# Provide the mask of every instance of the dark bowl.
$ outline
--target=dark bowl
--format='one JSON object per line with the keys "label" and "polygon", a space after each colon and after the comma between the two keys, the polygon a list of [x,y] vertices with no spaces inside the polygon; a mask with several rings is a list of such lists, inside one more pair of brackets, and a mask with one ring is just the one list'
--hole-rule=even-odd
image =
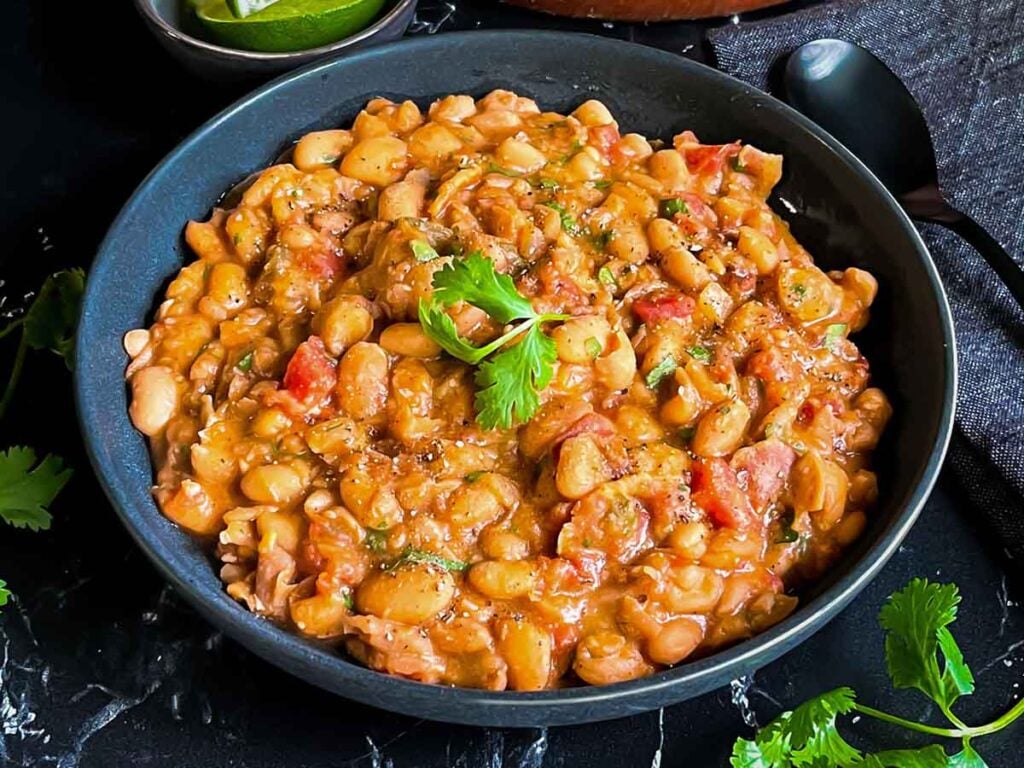
{"label": "dark bowl", "polygon": [[[532,726],[577,723],[623,716],[667,705],[712,690],[777,658],[823,626],[864,588],[898,547],[923,506],[943,460],[951,428],[956,381],[953,329],[947,302],[931,258],[911,222],[871,173],[836,141],[785,105],[726,75],[656,49],[596,37],[551,32],[476,32],[440,35],[378,47],[316,65],[265,86],[208,122],[179,146],[143,182],[114,223],[97,256],[89,279],[78,337],[76,394],[82,430],[95,469],[122,522],[161,572],[210,622],[265,659],[319,686],[364,703],[422,718],[483,725]],[[858,265],[877,275],[880,287],[871,325],[857,337],[873,365],[874,379],[890,396],[896,412],[879,452],[880,504],[863,536],[786,620],[748,641],[646,678],[604,687],[582,687],[534,693],[493,692],[426,685],[376,673],[254,616],[227,596],[205,550],[160,514],[150,495],[152,470],[146,444],[129,422],[122,336],[127,330],[146,325],[167,280],[187,259],[181,229],[188,218],[204,218],[224,189],[275,159],[284,145],[310,130],[348,124],[369,97],[412,98],[423,104],[448,93],[482,94],[503,86],[534,97],[545,108],[568,111],[588,97],[603,99],[625,129],[668,139],[687,127],[707,142],[725,142],[739,137],[786,157],[786,171],[774,204],[824,268]]]}
{"label": "dark bowl", "polygon": [[375,21],[361,31],[333,43],[306,50],[281,53],[266,53],[231,48],[215,44],[198,37],[184,11],[184,0],[134,0],[136,7],[146,24],[163,47],[188,70],[202,77],[221,82],[239,82],[264,80],[328,56],[361,48],[371,44],[388,42],[399,39],[405,32],[412,20],[418,0],[387,0]]}

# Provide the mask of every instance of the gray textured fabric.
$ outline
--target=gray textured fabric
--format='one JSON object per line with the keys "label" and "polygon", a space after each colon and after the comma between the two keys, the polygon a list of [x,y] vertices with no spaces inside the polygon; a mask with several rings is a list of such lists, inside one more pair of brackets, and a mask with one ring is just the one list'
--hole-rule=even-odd
{"label": "gray textured fabric", "polygon": [[[725,26],[709,34],[720,69],[765,89],[771,67],[799,44],[823,37],[846,39],[870,49],[902,78],[924,109],[936,146],[942,186],[952,203],[984,225],[1020,263],[1024,257],[1024,4],[1016,0],[836,0],[770,19]],[[997,277],[969,245],[939,227],[921,226],[943,279],[952,305],[958,339],[961,380],[956,433],[950,459],[976,511],[993,526],[1009,555],[1024,562],[1024,316]]]}

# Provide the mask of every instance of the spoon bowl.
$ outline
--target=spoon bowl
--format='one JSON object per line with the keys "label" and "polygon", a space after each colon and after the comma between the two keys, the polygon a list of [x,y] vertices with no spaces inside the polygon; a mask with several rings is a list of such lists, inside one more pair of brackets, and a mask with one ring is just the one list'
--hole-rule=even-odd
{"label": "spoon bowl", "polygon": [[966,214],[954,208],[945,198],[939,185],[937,163],[931,136],[921,108],[905,85],[880,59],[864,48],[842,40],[820,39],[796,48],[786,63],[783,79],[786,100],[838,139],[867,165],[914,219],[946,226],[972,244],[999,276],[1019,305],[1024,309],[1024,271],[986,230]]}

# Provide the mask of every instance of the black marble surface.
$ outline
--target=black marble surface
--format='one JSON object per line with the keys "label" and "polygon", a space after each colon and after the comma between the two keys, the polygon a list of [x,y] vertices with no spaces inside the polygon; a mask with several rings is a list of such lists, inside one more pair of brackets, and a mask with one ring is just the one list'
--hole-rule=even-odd
{"label": "black marble surface", "polygon": [[[979,691],[958,707],[967,722],[984,722],[1020,697],[1024,662],[1024,615],[1019,567],[991,547],[954,478],[946,472],[911,536],[875,582],[825,630],[779,661],[728,688],[661,711],[606,724],[522,731],[484,730],[418,721],[353,704],[292,679],[215,632],[167,589],[121,528],[92,477],[78,440],[68,378],[57,358],[37,353],[30,361],[12,413],[0,428],[0,447],[22,443],[63,454],[78,472],[56,504],[53,530],[43,535],[0,529],[0,573],[19,597],[0,613],[0,765],[48,768],[118,768],[129,765],[186,768],[478,766],[516,768],[551,766],[721,766],[735,737],[821,690],[848,683],[875,706],[918,718],[934,714],[919,696],[891,691],[883,667],[881,633],[874,618],[885,597],[915,575],[955,582],[965,595],[956,633],[977,676]],[[70,265],[87,266],[106,227],[142,176],[186,133],[238,95],[185,75],[150,40],[128,3],[36,2],[7,2],[0,32],[0,101],[3,105],[0,225],[0,314],[15,310],[46,273]],[[674,24],[655,27],[556,22],[485,1],[452,3],[425,0],[415,28],[419,34],[439,29],[555,24],[647,42],[693,57],[703,56],[700,25]],[[992,768],[1020,766],[1024,721],[976,744]],[[895,730],[860,721],[845,728],[851,740],[868,749],[921,743]]]}

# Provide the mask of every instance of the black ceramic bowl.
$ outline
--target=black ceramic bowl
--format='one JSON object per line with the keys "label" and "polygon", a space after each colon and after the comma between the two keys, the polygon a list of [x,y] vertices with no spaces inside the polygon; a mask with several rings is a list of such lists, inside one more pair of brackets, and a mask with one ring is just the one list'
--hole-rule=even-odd
{"label": "black ceramic bowl", "polygon": [[392,41],[402,37],[409,25],[415,12],[417,0],[386,0],[382,9],[372,24],[357,33],[333,43],[310,49],[283,53],[266,53],[229,48],[209,42],[199,37],[187,18],[183,0],[134,0],[136,7],[146,24],[163,47],[187,69],[200,76],[222,82],[257,81],[283,73],[328,56],[357,49],[372,44]]}
{"label": "black ceramic bowl", "polygon": [[[946,300],[930,256],[910,221],[871,173],[833,139],[783,104],[718,72],[658,50],[595,37],[548,32],[475,32],[442,35],[378,47],[313,66],[266,86],[208,122],[168,156],[140,186],[113,225],[91,269],[78,338],[76,389],[81,425],[94,467],[124,524],[164,576],[212,623],[265,659],[317,685],[365,703],[419,717],[463,723],[511,726],[568,724],[618,717],[666,705],[716,688],[775,659],[817,630],[858,594],[891,556],[919,513],[939,471],[951,429],[956,373],[952,325]],[[709,143],[742,138],[786,158],[786,171],[774,203],[824,268],[857,265],[875,274],[881,286],[870,326],[857,337],[872,363],[874,379],[890,395],[896,412],[879,452],[880,503],[865,534],[788,619],[751,640],[647,678],[605,687],[582,687],[535,693],[494,692],[423,685],[373,672],[254,616],[228,598],[205,551],[160,514],[149,494],[152,473],[146,444],[129,422],[122,335],[148,323],[163,286],[188,257],[180,235],[187,218],[204,218],[224,189],[275,159],[284,145],[310,130],[348,124],[368,98],[378,95],[427,103],[447,93],[483,94],[495,88],[510,88],[535,98],[543,107],[567,112],[592,96],[605,101],[624,129],[667,139],[687,127]]]}

